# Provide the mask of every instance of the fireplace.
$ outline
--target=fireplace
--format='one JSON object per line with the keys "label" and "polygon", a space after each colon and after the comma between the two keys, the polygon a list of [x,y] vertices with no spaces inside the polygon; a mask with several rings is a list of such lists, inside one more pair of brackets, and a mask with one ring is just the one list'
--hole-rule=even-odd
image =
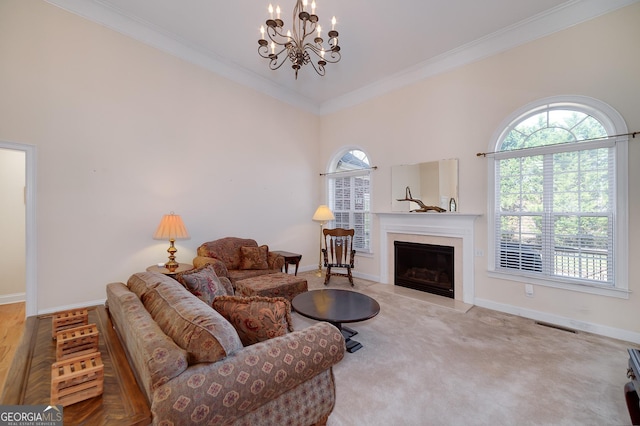
{"label": "fireplace", "polygon": [[394,241],[394,281],[396,285],[447,297],[454,298],[454,247],[401,241]]}
{"label": "fireplace", "polygon": [[480,216],[476,214],[450,213],[382,213],[376,213],[379,220],[380,258],[380,282],[386,284],[394,284],[394,241],[401,241],[454,247],[454,299],[473,306],[475,297],[474,270],[474,220]]}

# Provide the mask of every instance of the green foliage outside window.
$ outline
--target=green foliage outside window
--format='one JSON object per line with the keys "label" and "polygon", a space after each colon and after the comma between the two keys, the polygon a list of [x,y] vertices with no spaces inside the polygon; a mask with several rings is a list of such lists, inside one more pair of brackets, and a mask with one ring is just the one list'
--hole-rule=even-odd
{"label": "green foliage outside window", "polygon": [[[612,255],[614,174],[613,163],[614,149],[610,147],[593,147],[586,149],[581,141],[606,138],[607,134],[601,123],[592,116],[579,111],[550,108],[526,117],[512,127],[500,146],[500,152],[513,152],[512,156],[496,159],[496,208],[498,232],[497,267],[517,269],[548,275],[599,281],[606,284],[611,284],[613,269]],[[539,147],[555,147],[541,152]],[[534,258],[540,260],[532,268]]]}

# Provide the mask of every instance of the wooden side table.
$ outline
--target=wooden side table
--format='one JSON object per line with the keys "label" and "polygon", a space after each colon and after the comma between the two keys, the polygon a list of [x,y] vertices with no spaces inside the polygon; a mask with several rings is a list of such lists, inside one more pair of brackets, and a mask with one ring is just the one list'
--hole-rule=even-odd
{"label": "wooden side table", "polygon": [[300,254],[290,252],[286,251],[273,251],[271,252],[283,256],[285,259],[284,270],[285,268],[285,273],[288,273],[288,268],[289,264],[295,265],[295,271],[294,275],[297,275],[299,265],[302,255]]}
{"label": "wooden side table", "polygon": [[193,265],[184,263],[179,263],[178,268],[172,272],[163,266],[153,265],[145,269],[149,272],[154,272],[164,274],[172,277],[178,273],[188,271],[193,269]]}

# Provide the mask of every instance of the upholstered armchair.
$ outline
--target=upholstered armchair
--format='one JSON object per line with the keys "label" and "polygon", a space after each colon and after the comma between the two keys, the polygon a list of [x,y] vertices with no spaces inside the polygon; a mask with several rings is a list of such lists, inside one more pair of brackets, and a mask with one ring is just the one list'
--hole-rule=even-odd
{"label": "upholstered armchair", "polygon": [[233,237],[226,237],[214,241],[203,243],[197,250],[197,254],[192,263],[197,268],[210,263],[219,277],[227,277],[235,286],[235,282],[243,279],[271,273],[280,272],[285,262],[284,257],[270,252],[267,245],[258,246],[256,240]]}

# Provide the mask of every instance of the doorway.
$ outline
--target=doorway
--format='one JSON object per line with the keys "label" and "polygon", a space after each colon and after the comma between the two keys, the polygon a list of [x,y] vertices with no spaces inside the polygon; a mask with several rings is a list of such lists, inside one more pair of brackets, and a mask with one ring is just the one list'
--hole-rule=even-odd
{"label": "doorway", "polygon": [[3,277],[0,287],[0,302],[9,303],[25,300],[25,311],[27,316],[37,315],[36,282],[36,263],[35,259],[36,249],[35,226],[35,147],[31,145],[13,143],[0,141],[0,197],[3,201],[2,206],[3,223],[0,223],[0,230],[3,236],[3,245],[0,249],[0,264],[7,273]]}

